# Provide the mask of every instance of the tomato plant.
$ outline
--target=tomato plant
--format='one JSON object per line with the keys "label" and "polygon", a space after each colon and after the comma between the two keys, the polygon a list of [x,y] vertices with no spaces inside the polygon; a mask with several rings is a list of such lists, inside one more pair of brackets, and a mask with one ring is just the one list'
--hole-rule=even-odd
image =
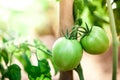
{"label": "tomato plant", "polygon": [[53,56],[53,60],[58,68],[59,70],[66,71],[74,69],[79,63],[82,57],[82,53],[83,51],[81,46],[77,40],[71,40],[64,38],[66,37],[62,37],[57,40],[56,41],[53,46],[52,51]]}
{"label": "tomato plant", "polygon": [[102,28],[95,26],[94,26],[90,29],[92,30],[90,30],[84,34],[80,41],[80,42],[82,46],[85,51],[91,54],[99,54],[104,52],[108,49],[109,45],[109,40],[105,32]]}
{"label": "tomato plant", "polygon": [[[39,57],[41,53],[37,52],[38,50],[44,53],[44,55],[48,56],[52,55],[49,53],[51,53],[45,46],[44,44],[43,44],[37,39],[34,40],[33,43],[31,43],[27,41],[20,43],[17,45],[13,42],[15,41],[14,39],[12,40],[7,39],[3,37],[2,40],[0,40],[2,43],[2,47],[0,47],[0,75],[1,73],[0,78],[0,80],[5,80],[3,79],[7,78],[11,80],[21,80],[21,68],[17,63],[13,63],[13,56],[16,59],[18,59],[22,65],[24,69],[28,75],[29,80],[51,80],[51,78],[50,67],[46,57],[43,58]],[[33,65],[30,60],[31,55],[34,47],[35,51],[33,52],[35,52],[38,63],[37,65]],[[33,47],[32,49],[29,47]]]}

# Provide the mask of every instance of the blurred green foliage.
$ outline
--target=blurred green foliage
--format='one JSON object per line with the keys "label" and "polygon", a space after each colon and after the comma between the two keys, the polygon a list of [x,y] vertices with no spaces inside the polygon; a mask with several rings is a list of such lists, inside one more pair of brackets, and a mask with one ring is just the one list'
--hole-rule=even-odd
{"label": "blurred green foliage", "polygon": [[[51,80],[51,76],[49,63],[48,63],[47,59],[50,59],[51,58],[51,54],[50,50],[48,50],[46,46],[39,40],[37,39],[33,40],[33,42],[26,41],[26,40],[18,44],[15,44],[15,39],[11,40],[10,40],[3,38],[1,42],[2,46],[0,48],[0,72],[1,74],[0,79],[4,80],[5,78],[9,78],[11,80],[21,80],[21,67],[18,67],[20,66],[16,64],[18,63],[13,63],[13,60],[17,59],[22,65],[25,71],[27,72],[29,80],[45,80],[43,79]],[[33,65],[30,59],[31,59],[32,54],[35,54],[36,59],[38,64],[37,65]],[[42,51],[38,53],[37,50]],[[5,66],[4,64],[5,62]],[[41,56],[43,57],[40,57]]]}
{"label": "blurred green foliage", "polygon": [[9,66],[8,67],[4,73],[2,77],[2,80],[4,80],[5,77],[10,79],[11,80],[21,80],[21,71],[20,67],[16,64],[13,64]]}
{"label": "blurred green foliage", "polygon": [[[109,22],[109,19],[107,10],[106,1],[104,0],[74,0],[73,9],[74,20],[78,20],[76,19],[81,18],[83,22],[85,22],[90,26],[94,26],[92,25],[103,27],[106,23],[108,26]],[[114,14],[115,16],[116,28],[118,35],[119,37],[120,35],[120,22],[119,17],[120,19],[120,13],[119,15],[120,11],[120,0],[113,0],[113,2],[111,2],[111,4],[113,8]],[[116,7],[115,5],[116,3]]]}

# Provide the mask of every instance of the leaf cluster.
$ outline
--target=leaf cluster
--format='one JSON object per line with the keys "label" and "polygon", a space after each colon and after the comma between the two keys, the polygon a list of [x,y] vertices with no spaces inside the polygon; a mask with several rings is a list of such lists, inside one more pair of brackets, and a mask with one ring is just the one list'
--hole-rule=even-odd
{"label": "leaf cluster", "polygon": [[[21,67],[18,67],[20,66],[14,63],[13,62],[14,59],[18,59],[23,66],[24,70],[27,72],[28,76],[29,79],[32,80],[51,80],[51,76],[49,62],[48,64],[47,58],[50,58],[51,56],[51,51],[48,49],[47,48],[40,40],[36,39],[32,43],[28,41],[24,41],[18,44],[15,44],[14,40],[12,41],[5,38],[3,38],[1,42],[2,45],[0,49],[0,72],[2,75],[0,78],[3,80],[6,78],[9,78],[11,80],[21,80]],[[34,54],[36,55],[38,65],[36,66],[31,63],[30,59],[33,53]],[[41,56],[44,55],[41,59],[40,55]],[[5,62],[5,66],[4,64]],[[46,56],[48,57],[45,57]]]}
{"label": "leaf cluster", "polygon": [[[79,26],[78,19],[81,19],[89,25],[91,26],[93,25],[103,27],[105,23],[106,24],[108,25],[109,24],[109,20],[107,8],[106,1],[104,0],[74,0],[73,9],[73,13],[75,24],[77,23]],[[119,17],[120,19],[120,13],[119,15],[120,11],[120,0],[113,0],[112,4],[111,2],[112,7],[115,3],[116,5],[117,6],[113,8],[116,25],[116,28],[118,36],[120,36],[120,22]]]}

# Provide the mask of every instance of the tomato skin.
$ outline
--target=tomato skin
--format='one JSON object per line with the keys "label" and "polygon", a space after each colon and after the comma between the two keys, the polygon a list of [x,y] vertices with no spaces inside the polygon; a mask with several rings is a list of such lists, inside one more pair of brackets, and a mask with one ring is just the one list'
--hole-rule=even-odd
{"label": "tomato skin", "polygon": [[83,37],[81,38],[80,42],[82,46],[85,51],[91,54],[99,54],[103,53],[108,49],[109,45],[109,40],[106,34],[102,28],[95,26],[92,28],[92,31]]}
{"label": "tomato skin", "polygon": [[79,45],[79,41],[75,40],[69,40],[64,37],[62,37],[57,40],[55,42],[52,48],[53,60],[56,65],[57,66],[59,70],[64,71],[66,71],[74,69],[76,67],[78,67],[76,66],[80,63],[81,57],[82,59],[83,50],[80,44]]}

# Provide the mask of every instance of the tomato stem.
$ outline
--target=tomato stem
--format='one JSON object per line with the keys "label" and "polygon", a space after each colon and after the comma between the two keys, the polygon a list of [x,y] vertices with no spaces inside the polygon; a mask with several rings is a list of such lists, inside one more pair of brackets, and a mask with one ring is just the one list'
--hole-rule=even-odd
{"label": "tomato stem", "polygon": [[[75,39],[79,38],[82,34],[82,33],[85,34],[89,33],[91,29],[89,30],[88,28],[80,27],[79,25],[75,25],[72,29],[72,31],[71,31],[68,39]],[[79,34],[80,36],[76,35]]]}
{"label": "tomato stem", "polygon": [[72,28],[72,31],[70,33],[69,39],[77,39],[77,35],[78,27],[80,26],[76,25]]}
{"label": "tomato stem", "polygon": [[84,80],[84,78],[82,68],[80,63],[77,67],[76,69],[75,67],[75,71],[78,73],[80,80]]}
{"label": "tomato stem", "polygon": [[112,41],[113,51],[113,67],[112,76],[112,80],[116,80],[117,76],[117,72],[118,60],[118,44],[117,35],[115,21],[114,16],[112,8],[110,1],[111,0],[106,0],[107,2],[108,9],[110,21],[110,27],[112,35],[112,39],[113,43]]}

